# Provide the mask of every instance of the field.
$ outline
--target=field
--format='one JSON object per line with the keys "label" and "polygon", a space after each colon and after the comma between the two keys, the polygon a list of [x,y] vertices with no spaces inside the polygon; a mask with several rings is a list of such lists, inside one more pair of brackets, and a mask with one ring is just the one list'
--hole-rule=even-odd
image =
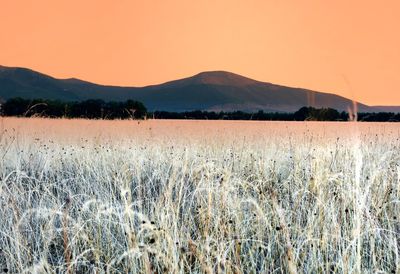
{"label": "field", "polygon": [[188,121],[106,121],[3,118],[0,123],[0,271],[11,273],[400,273],[400,203],[400,126],[396,124],[292,122]]}

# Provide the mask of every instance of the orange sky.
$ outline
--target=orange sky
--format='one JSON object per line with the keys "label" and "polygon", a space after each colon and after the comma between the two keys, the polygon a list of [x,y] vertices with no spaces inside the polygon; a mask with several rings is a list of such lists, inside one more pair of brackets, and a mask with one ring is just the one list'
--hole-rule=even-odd
{"label": "orange sky", "polygon": [[103,84],[141,86],[189,76],[205,70],[227,70],[259,80],[335,93],[370,104],[400,105],[400,0],[373,1],[369,0],[240,0],[37,0],[0,0],[0,64],[8,66],[19,66],[28,67],[59,78],[75,77]]}

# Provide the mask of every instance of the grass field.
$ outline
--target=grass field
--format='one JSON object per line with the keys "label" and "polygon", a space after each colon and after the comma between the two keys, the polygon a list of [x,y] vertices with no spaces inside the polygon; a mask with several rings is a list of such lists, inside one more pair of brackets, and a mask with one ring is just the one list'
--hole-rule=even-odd
{"label": "grass field", "polygon": [[292,122],[188,121],[100,121],[3,118],[0,123],[0,271],[11,273],[400,273],[400,200],[400,126],[396,124]]}

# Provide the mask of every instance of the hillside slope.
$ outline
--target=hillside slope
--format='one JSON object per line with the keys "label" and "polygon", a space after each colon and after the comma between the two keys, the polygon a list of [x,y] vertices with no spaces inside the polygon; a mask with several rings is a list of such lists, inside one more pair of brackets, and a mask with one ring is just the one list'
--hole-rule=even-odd
{"label": "hillside slope", "polygon": [[[230,72],[220,71],[203,72],[194,76],[157,85],[142,87],[124,87],[100,85],[76,79],[59,79],[25,68],[17,68],[0,66],[0,98],[5,99],[14,97],[54,99],[68,101],[76,101],[88,99],[119,100],[135,99],[143,102],[149,110],[183,111],[192,110],[256,111],[260,110],[285,112],[296,111],[301,107],[311,105],[315,107],[330,107],[339,110],[346,110],[352,106],[352,100],[333,94],[318,92],[305,89],[288,87],[254,80]],[[375,111],[378,109],[362,104],[358,104],[359,111]]]}

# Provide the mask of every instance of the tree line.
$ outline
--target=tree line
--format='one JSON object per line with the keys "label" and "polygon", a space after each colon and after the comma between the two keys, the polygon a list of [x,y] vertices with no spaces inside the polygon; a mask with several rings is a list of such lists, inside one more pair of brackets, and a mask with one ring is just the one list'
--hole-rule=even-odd
{"label": "tree line", "polygon": [[349,115],[345,112],[339,113],[336,109],[326,108],[318,109],[310,107],[304,107],[293,113],[285,112],[265,112],[261,110],[257,112],[253,113],[238,111],[230,112],[196,111],[177,112],[157,111],[153,112],[153,117],[157,119],[196,119],[219,120],[265,120],[288,121],[303,121],[307,120],[326,121],[334,121],[347,120]]}
{"label": "tree line", "polygon": [[128,100],[124,102],[106,102],[102,100],[95,99],[77,102],[64,102],[53,100],[33,99],[33,100],[18,98],[13,98],[8,100],[1,105],[1,115],[6,116],[31,117],[69,118],[102,119],[138,119],[146,117],[147,110],[145,106],[140,102],[132,100]]}
{"label": "tree line", "polygon": [[[149,113],[143,103],[132,100],[128,100],[124,102],[106,102],[102,100],[93,99],[79,102],[64,102],[53,100],[12,98],[1,104],[0,113],[3,116],[36,117],[63,118],[107,119],[142,119],[146,117],[152,117],[156,119],[195,119],[199,120],[203,119],[208,120],[261,120],[284,121],[347,121],[350,115],[345,111],[340,112],[331,108],[302,107],[298,111],[289,113],[281,112],[265,112],[261,110],[257,112],[253,113],[238,111],[229,112],[199,111],[172,112],[164,111],[155,111]],[[383,112],[377,113],[358,113],[358,121],[383,122],[395,122],[400,121],[400,113]]]}
{"label": "tree line", "polygon": [[[349,121],[349,113],[344,111],[340,112],[335,109],[327,108],[301,107],[298,111],[289,113],[281,112],[265,112],[261,110],[255,113],[251,113],[239,111],[229,112],[195,111],[178,112],[156,111],[151,114],[156,119],[195,119],[218,120],[259,120],[282,121]],[[392,122],[400,121],[400,113],[384,112],[377,113],[358,113],[358,121],[383,122],[387,121]]]}

